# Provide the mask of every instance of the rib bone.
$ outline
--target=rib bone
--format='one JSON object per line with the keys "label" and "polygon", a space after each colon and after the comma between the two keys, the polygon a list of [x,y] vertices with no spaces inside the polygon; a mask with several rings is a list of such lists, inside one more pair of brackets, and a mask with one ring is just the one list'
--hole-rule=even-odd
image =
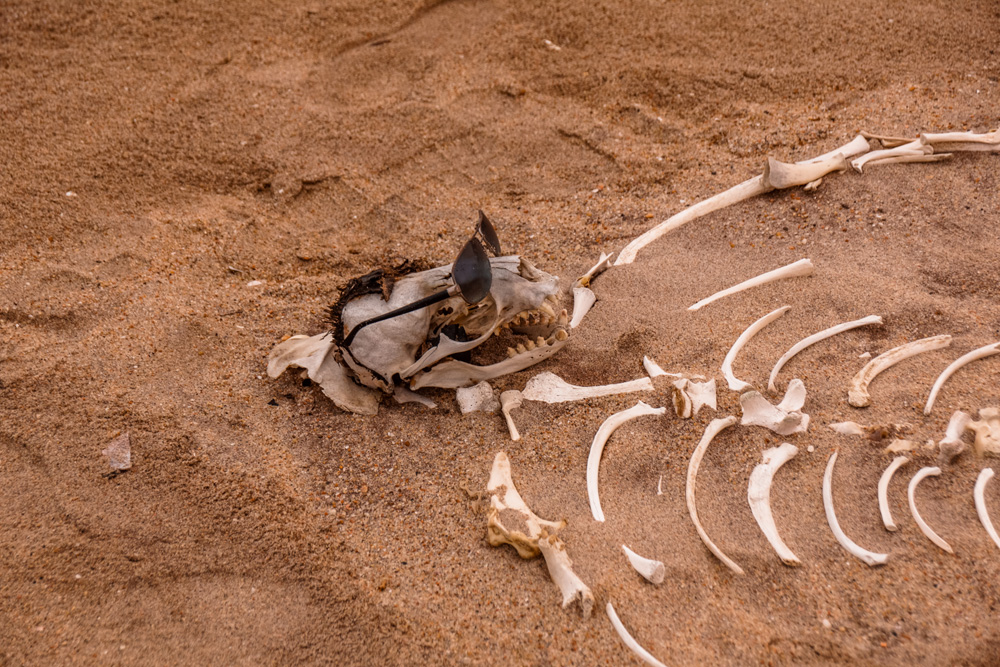
{"label": "rib bone", "polygon": [[687,311],[695,311],[719,299],[757,286],[784,279],[811,275],[815,270],[811,260],[806,258],[760,275],[718,292],[688,307]]}
{"label": "rib bone", "polygon": [[767,428],[780,435],[784,436],[807,431],[810,416],[801,412],[806,393],[804,384],[797,378],[790,382],[785,396],[777,406],[771,404],[758,392],[753,390],[743,393],[740,397],[742,412],[741,425],[755,425]]}
{"label": "rib bone", "polygon": [[608,254],[602,252],[598,262],[593,266],[583,275],[578,278],[574,284],[577,287],[589,287],[594,277],[604,271],[612,265],[611,260],[615,253]]}
{"label": "rib bone", "polygon": [[733,561],[720,550],[709,537],[703,527],[698,517],[695,496],[695,486],[697,473],[706,450],[714,437],[723,430],[735,424],[738,420],[734,415],[724,418],[716,419],[709,423],[699,443],[693,452],[688,468],[686,486],[686,501],[690,516],[702,541],[716,557],[734,572],[738,574],[744,574],[742,568]]}
{"label": "rib bone", "polygon": [[589,387],[583,387],[570,384],[551,372],[543,372],[530,379],[522,393],[524,400],[541,401],[548,403],[555,403],[641,391],[653,391],[654,387],[649,377],[645,377],[622,383]]}
{"label": "rib bone", "polygon": [[664,581],[665,575],[665,566],[661,561],[645,558],[637,554],[633,551],[623,544],[622,547],[630,563],[635,570],[648,581],[654,584],[660,584]]}
{"label": "rib bone", "polygon": [[791,306],[783,306],[762,317],[752,324],[740,335],[727,354],[721,368],[730,390],[741,392],[752,388],[752,385],[736,378],[732,370],[732,365],[737,355],[749,340],[758,332],[768,324],[781,316],[791,308]]}
{"label": "rib bone", "polygon": [[658,660],[638,643],[632,636],[624,626],[617,615],[610,601],[606,604],[606,612],[614,628],[627,647],[641,660],[651,667],[666,667],[663,663]]}
{"label": "rib bone", "polygon": [[1000,538],[990,519],[985,502],[985,498],[984,493],[986,485],[994,476],[994,471],[990,468],[984,468],[980,473],[977,479],[974,489],[974,496],[977,512],[981,522],[994,543],[1000,548]]}
{"label": "rib bone", "polygon": [[915,521],[923,534],[931,540],[936,545],[949,553],[954,553],[949,544],[932,530],[922,518],[917,509],[915,502],[915,490],[920,481],[928,476],[938,476],[941,472],[940,468],[936,467],[923,467],[911,480],[908,487],[908,497],[909,507]]}
{"label": "rib bone", "polygon": [[893,475],[897,469],[909,461],[909,458],[905,456],[896,456],[883,473],[878,484],[878,501],[883,522],[886,530],[895,532],[898,529],[892,517],[888,501],[887,492],[889,484]]}
{"label": "rib bone", "polygon": [[910,342],[892,349],[876,357],[867,363],[851,381],[848,392],[849,404],[855,407],[867,407],[870,403],[870,396],[867,389],[872,380],[884,370],[906,359],[921,353],[941,349],[951,344],[951,335],[941,335]]}
{"label": "rib bone", "polygon": [[801,562],[779,536],[770,507],[770,493],[773,476],[781,466],[797,454],[798,448],[788,443],[784,443],[777,447],[763,451],[763,463],[757,465],[750,475],[748,487],[748,500],[753,514],[760,528],[782,561],[788,566],[799,566]]}
{"label": "rib bone", "polygon": [[860,319],[840,324],[811,335],[792,346],[776,363],[770,375],[768,387],[769,391],[776,392],[775,378],[783,366],[793,357],[807,347],[840,333],[856,328],[872,324],[882,324],[882,317],[873,315]]}
{"label": "rib bone", "polygon": [[605,444],[615,430],[625,422],[640,416],[649,415],[664,415],[666,408],[653,408],[641,401],[631,408],[616,413],[603,422],[593,440],[588,458],[586,478],[589,503],[595,521],[603,522],[605,518],[600,503],[598,488],[598,478],[600,462]]}
{"label": "rib bone", "polygon": [[933,407],[937,395],[944,383],[950,376],[960,368],[967,364],[980,359],[1000,353],[1000,342],[997,342],[978,348],[960,357],[947,367],[939,376],[932,387],[924,408],[924,414],[929,415]]}
{"label": "rib bone", "polygon": [[833,471],[837,456],[836,450],[830,457],[825,472],[823,482],[823,499],[825,511],[830,528],[839,544],[850,553],[870,566],[884,565],[888,560],[888,554],[875,553],[864,549],[848,538],[841,528],[837,519],[833,503],[832,484]]}

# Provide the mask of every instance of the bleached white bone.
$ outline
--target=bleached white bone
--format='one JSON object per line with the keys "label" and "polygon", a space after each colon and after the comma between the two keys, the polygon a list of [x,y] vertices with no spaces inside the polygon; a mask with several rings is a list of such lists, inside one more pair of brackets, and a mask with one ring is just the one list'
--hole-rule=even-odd
{"label": "bleached white bone", "polygon": [[493,389],[488,382],[484,381],[470,387],[456,389],[456,400],[459,405],[461,414],[465,414],[476,411],[480,411],[490,413],[494,413],[501,407],[494,393]]}
{"label": "bleached white bone", "polygon": [[657,489],[657,495],[663,495],[662,486],[662,475],[661,475],[658,482]]}
{"label": "bleached white bone", "polygon": [[587,287],[580,287],[578,286],[573,288],[573,307],[572,316],[569,325],[571,329],[576,328],[582,321],[597,300],[596,294]]}
{"label": "bleached white bone", "polygon": [[896,456],[886,469],[881,476],[877,487],[878,501],[883,522],[886,530],[895,532],[898,529],[892,517],[888,501],[887,493],[888,487],[892,477],[898,468],[907,463],[910,459],[905,456]]}
{"label": "bleached white bone", "polygon": [[660,584],[664,581],[665,575],[665,565],[660,561],[646,558],[639,555],[623,544],[622,547],[630,563],[635,570],[648,581],[654,584]]}
{"label": "bleached white bone", "polygon": [[950,418],[946,431],[945,437],[938,442],[939,450],[941,456],[944,460],[949,462],[963,452],[966,446],[962,438],[964,432],[972,420],[970,415],[962,411],[955,411]]}
{"label": "bleached white bone", "polygon": [[833,430],[844,435],[851,435],[860,436],[865,435],[866,431],[864,426],[852,421],[844,421],[846,422],[832,423],[828,426]]}
{"label": "bleached white bone", "polygon": [[616,632],[629,649],[641,660],[651,667],[666,667],[663,663],[658,660],[638,643],[632,636],[624,626],[617,615],[610,601],[606,604],[606,612]]}
{"label": "bleached white bone", "polygon": [[784,564],[797,567],[801,562],[779,536],[770,507],[770,494],[773,477],[779,468],[798,453],[798,448],[788,443],[784,443],[777,447],[768,449],[763,452],[763,462],[755,467],[749,478],[748,489],[748,500],[753,515],[762,531]]}
{"label": "bleached white bone", "polygon": [[920,157],[929,155],[934,152],[934,149],[919,139],[891,148],[871,151],[851,161],[851,166],[860,173],[866,164],[893,160],[902,157]]}
{"label": "bleached white bone", "polygon": [[960,132],[938,133],[921,133],[921,140],[925,143],[933,146],[935,152],[948,151],[975,151],[1000,152],[1000,130],[996,130],[986,133]]}
{"label": "bleached white bone", "polygon": [[403,385],[396,385],[393,392],[393,396],[397,403],[401,404],[412,403],[418,403],[430,409],[436,408],[437,404],[431,399],[416,392],[410,390]]}
{"label": "bleached white bone", "polygon": [[680,374],[668,373],[654,361],[647,356],[643,356],[643,366],[650,378],[654,378],[662,376],[667,376],[679,378],[683,376]]}
{"label": "bleached white bone", "polygon": [[653,391],[654,387],[650,379],[646,377],[622,383],[587,387],[583,387],[570,384],[551,372],[546,371],[538,374],[530,379],[522,393],[524,400],[539,401],[550,403],[555,403],[642,391]]}
{"label": "bleached white bone", "polygon": [[709,423],[699,443],[692,454],[687,473],[686,488],[686,502],[689,514],[703,543],[708,547],[710,551],[735,573],[744,574],[742,568],[722,552],[709,537],[699,520],[696,505],[695,488],[697,473],[702,459],[709,445],[715,436],[723,430],[737,423],[737,419],[734,415],[729,417],[716,419]]}
{"label": "bleached white bone", "polygon": [[553,535],[547,535],[538,540],[539,548],[544,558],[550,576],[563,594],[562,608],[565,609],[575,601],[579,601],[584,618],[589,618],[594,602],[593,594],[589,588],[572,569],[573,564],[566,550],[565,544],[557,537]]}
{"label": "bleached white bone", "polygon": [[752,324],[740,335],[727,354],[721,368],[730,390],[741,392],[753,388],[751,384],[736,378],[732,370],[732,365],[737,355],[752,337],[771,322],[780,317],[792,307],[790,306],[783,306],[762,317]]}
{"label": "bleached white bone", "polygon": [[522,405],[522,393],[517,390],[509,390],[501,393],[500,398],[501,406],[501,410],[507,424],[511,438],[514,442],[520,440],[519,432],[513,420],[511,412]]}
{"label": "bleached white bone", "polygon": [[742,411],[741,425],[753,425],[765,427],[780,435],[785,436],[806,431],[809,423],[809,415],[802,413],[801,409],[804,404],[806,392],[804,384],[801,380],[796,378],[791,381],[784,397],[777,406],[770,404],[759,392],[752,390],[744,393],[739,397]]}
{"label": "bleached white bone", "polygon": [[605,445],[610,436],[620,425],[632,419],[646,415],[664,415],[666,408],[653,408],[641,401],[633,407],[614,414],[604,421],[597,431],[593,440],[588,458],[586,477],[589,503],[595,521],[603,522],[605,518],[600,502],[598,490],[598,478],[600,462]]}
{"label": "bleached white bone", "polygon": [[994,476],[994,471],[990,468],[984,468],[980,473],[977,479],[974,489],[974,498],[978,516],[982,524],[990,537],[999,549],[1000,547],[1000,536],[993,525],[988,513],[985,500],[985,488],[987,484]]}
{"label": "bleached white bone", "polygon": [[876,376],[888,368],[906,359],[919,354],[944,348],[950,345],[952,339],[950,335],[939,335],[909,342],[894,348],[876,357],[867,363],[851,380],[848,391],[849,404],[855,407],[867,407],[870,403],[870,396],[868,392],[868,386]]}
{"label": "bleached white bone", "polygon": [[963,426],[975,432],[974,448],[980,457],[986,454],[1000,455],[1000,408],[981,408],[979,412],[979,421],[969,421]]}
{"label": "bleached white bone", "polygon": [[765,273],[718,292],[688,307],[687,311],[695,311],[721,298],[758,286],[779,280],[810,275],[814,272],[815,268],[810,259],[807,258]]}
{"label": "bleached white bone", "polygon": [[783,366],[793,357],[807,347],[840,333],[856,328],[872,324],[879,324],[883,322],[882,317],[873,315],[860,319],[840,324],[811,335],[792,346],[777,362],[771,372],[768,385],[769,391],[776,392],[775,378]]}
{"label": "bleached white bone", "polygon": [[974,361],[1000,353],[1000,342],[996,342],[991,344],[975,349],[960,357],[947,367],[939,376],[933,385],[924,408],[924,414],[929,415],[932,409],[938,393],[945,382],[955,372],[960,368]]}
{"label": "bleached white bone", "polygon": [[831,453],[824,475],[823,484],[823,499],[826,516],[832,532],[840,545],[850,553],[870,566],[884,565],[888,560],[888,554],[882,554],[869,551],[861,547],[850,539],[843,531],[838,522],[833,504],[832,481],[833,471],[838,452]]}
{"label": "bleached white bone", "polygon": [[706,382],[697,382],[683,377],[672,382],[673,387],[672,398],[676,414],[683,418],[690,418],[697,415],[701,408],[707,406],[716,410],[716,383],[714,378]]}
{"label": "bleached white bone", "polygon": [[[633,240],[619,254],[614,266],[632,263],[640,250],[669,232],[691,221],[715,211],[758,195],[769,192],[776,188],[808,184],[817,180],[826,173],[844,169],[844,160],[869,150],[868,142],[863,136],[859,135],[843,146],[817,157],[790,165],[778,164],[778,175],[772,175],[773,165],[770,159],[764,169],[764,173],[749,179],[723,192],[699,202],[667,219]],[[799,171],[785,168],[797,165],[807,165]],[[808,165],[822,164],[825,169],[811,169]],[[782,185],[774,184],[777,179]]]}
{"label": "bleached white bone", "polygon": [[936,545],[949,553],[954,553],[950,545],[932,530],[929,526],[923,519],[917,509],[915,502],[915,491],[917,486],[921,480],[928,476],[938,476],[941,472],[940,468],[936,467],[924,467],[912,478],[908,486],[908,502],[911,513],[922,533]]}
{"label": "bleached white bone", "polygon": [[598,261],[584,274],[577,279],[574,284],[577,287],[589,287],[594,277],[612,266],[611,261],[615,253],[608,254],[602,252]]}
{"label": "bleached white bone", "polygon": [[898,453],[906,451],[912,451],[916,449],[917,445],[916,441],[896,438],[883,450],[887,453]]}

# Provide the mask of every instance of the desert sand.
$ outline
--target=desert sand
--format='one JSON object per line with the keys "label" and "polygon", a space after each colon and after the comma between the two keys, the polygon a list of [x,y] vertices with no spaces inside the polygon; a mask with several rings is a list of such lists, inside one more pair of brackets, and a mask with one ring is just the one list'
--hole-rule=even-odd
{"label": "desert sand", "polygon": [[[448,264],[470,233],[479,208],[491,216],[506,247],[569,284],[596,260],[689,205],[760,173],[768,157],[791,162],[823,154],[864,131],[909,138],[923,131],[991,130],[1000,125],[1000,10],[995,2],[491,2],[12,2],[0,6],[0,664],[441,664],[520,665],[641,664],[623,646],[603,610],[609,600],[637,640],[665,664],[996,664],[1000,659],[1000,554],[977,520],[971,488],[986,460],[967,451],[917,491],[922,517],[955,548],[949,555],[921,535],[906,509],[906,482],[938,457],[922,443],[942,438],[951,412],[1000,405],[1000,355],[973,363],[950,379],[927,418],[921,410],[934,378],[960,354],[1000,339],[1000,154],[962,154],[942,163],[881,165],[829,176],[815,193],[794,189],[766,194],[681,227],[595,280],[598,303],[561,353],[537,367],[494,381],[496,390],[518,389],[544,369],[582,386],[642,378],[645,354],[669,371],[715,376],[730,345],[757,317],[786,304],[792,309],[753,339],[736,360],[736,374],[763,390],[775,359],[802,337],[846,320],[881,314],[885,324],[848,332],[803,351],[778,376],[779,390],[797,376],[807,387],[808,433],[782,438],[760,427],[732,427],[711,444],[698,477],[699,513],[708,533],[747,573],[737,577],[704,548],[684,508],[687,461],[710,419],[739,413],[738,395],[720,386],[718,411],[636,419],[614,433],[600,465],[604,524],[590,518],[584,476],[590,440],[605,417],[635,404],[670,405],[669,384],[641,394],[555,405],[528,403],[515,413],[523,440],[512,442],[500,415],[459,413],[451,390],[428,390],[438,409],[386,400],[375,418],[345,414],[296,374],[267,378],[266,355],[285,335],[324,331],[324,315],[345,280],[406,259]],[[569,522],[561,535],[598,603],[591,619],[565,608],[542,562],[487,544],[484,487],[497,451],[508,452],[519,491],[540,516]],[[755,524],[746,500],[746,480],[765,449],[787,440],[801,449],[776,475],[772,507],[782,536],[804,564],[783,566]],[[867,424],[905,423],[920,447],[889,488],[898,533],[884,531],[875,498],[876,482],[891,458],[880,443],[835,434],[827,424],[848,419]],[[871,408],[849,407],[846,384],[871,355],[937,333],[953,335],[952,346],[902,362],[873,381]],[[888,565],[871,569],[842,550],[827,526],[821,498],[822,471],[837,449],[834,494],[841,526],[860,545],[890,554]],[[689,313],[687,305],[750,277],[807,256],[817,267],[815,275],[756,288]],[[666,582],[653,587],[628,568],[622,544],[666,564]],[[132,469],[113,477],[101,450],[124,432],[131,438]],[[1000,520],[1000,481],[985,495]]]}

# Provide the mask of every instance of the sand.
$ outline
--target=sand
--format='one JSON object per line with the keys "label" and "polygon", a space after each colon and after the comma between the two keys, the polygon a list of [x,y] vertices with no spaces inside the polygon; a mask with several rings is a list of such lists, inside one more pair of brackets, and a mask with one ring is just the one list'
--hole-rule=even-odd
{"label": "sand", "polygon": [[[799,161],[841,145],[862,131],[910,137],[921,131],[987,130],[1000,126],[1000,14],[995,3],[773,2],[452,2],[4,3],[0,16],[0,664],[635,664],[602,611],[609,600],[638,641],[667,664],[996,664],[1000,651],[1000,553],[977,521],[970,492],[984,461],[968,451],[917,491],[922,515],[955,549],[949,556],[920,534],[905,507],[906,480],[937,457],[921,448],[889,488],[899,533],[882,529],[874,489],[890,457],[878,444],[833,433],[829,422],[907,423],[916,442],[941,439],[951,411],[1000,405],[1000,356],[975,362],[946,383],[929,418],[921,412],[930,384],[954,358],[1000,338],[1000,155],[966,154],[939,164],[891,165],[831,176],[815,194],[796,189],[768,194],[682,227],[594,281],[599,302],[562,352],[540,366],[494,382],[498,390],[517,388],[542,369],[581,385],[641,378],[643,354],[670,371],[713,375],[742,329],[782,304],[793,308],[751,341],[734,363],[737,375],[763,389],[773,361],[800,338],[845,320],[879,313],[885,325],[853,330],[808,349],[787,364],[777,381],[805,380],[810,432],[788,438],[802,451],[776,474],[772,508],[782,536],[804,565],[784,567],[755,525],[746,500],[746,481],[762,450],[785,440],[757,426],[729,428],[709,447],[698,477],[699,513],[708,533],[747,573],[734,576],[701,545],[683,502],[688,458],[710,419],[739,413],[738,395],[720,388],[718,409],[689,420],[645,416],[618,429],[604,451],[600,482],[605,524],[590,518],[584,476],[589,443],[604,418],[637,402],[634,395],[555,405],[528,403],[515,414],[524,439],[511,443],[501,416],[459,413],[451,391],[429,390],[439,409],[385,402],[376,418],[347,415],[293,373],[273,381],[265,375],[266,354],[284,335],[322,332],[324,311],[347,279],[403,259],[449,263],[483,208],[496,223],[504,245],[566,281],[673,213],[759,173],[767,157]],[[497,451],[508,451],[520,493],[540,516],[569,521],[561,537],[598,602],[592,618],[564,609],[542,563],[487,544],[483,491]],[[849,408],[845,386],[870,354],[941,332],[954,336],[951,347],[903,362],[873,381],[871,408]],[[821,479],[829,454],[839,449],[834,494],[841,525],[858,544],[891,554],[887,566],[869,569],[836,544],[822,511]],[[814,276],[754,289],[689,313],[685,307],[718,290],[806,256],[818,266]],[[653,587],[629,569],[619,546],[665,562],[668,580]],[[112,478],[101,451],[124,432],[130,435],[133,469]],[[653,406],[669,405],[669,386],[641,395]],[[986,501],[1000,519],[1000,488],[993,482]]]}

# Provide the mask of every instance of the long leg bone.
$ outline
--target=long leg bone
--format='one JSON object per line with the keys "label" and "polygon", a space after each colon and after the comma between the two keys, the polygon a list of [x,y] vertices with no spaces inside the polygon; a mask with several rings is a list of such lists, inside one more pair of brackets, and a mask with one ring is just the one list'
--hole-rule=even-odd
{"label": "long leg bone", "polygon": [[758,286],[779,280],[811,275],[815,270],[811,260],[806,258],[760,275],[718,292],[688,307],[687,311],[695,311],[721,298]]}
{"label": "long leg bone", "polygon": [[583,387],[569,384],[551,372],[542,372],[530,379],[522,393],[524,400],[539,401],[550,403],[555,403],[642,391],[653,391],[654,387],[650,379],[646,377],[622,383],[589,387]]}
{"label": "long leg bone", "polygon": [[627,647],[641,660],[652,667],[666,667],[663,663],[658,660],[637,642],[623,625],[616,613],[610,601],[606,606],[606,612],[614,628]]}
{"label": "long leg bone", "polygon": [[850,553],[870,566],[884,565],[888,560],[888,554],[880,554],[869,551],[861,547],[851,540],[843,531],[838,522],[833,504],[832,481],[833,471],[837,456],[836,450],[830,457],[825,472],[823,482],[823,499],[826,516],[832,532],[840,545]]}
{"label": "long leg bone", "polygon": [[593,440],[588,458],[586,478],[589,502],[595,521],[603,522],[605,518],[601,506],[598,491],[598,476],[600,462],[605,444],[615,430],[625,422],[640,416],[649,415],[664,415],[666,408],[653,408],[641,401],[633,407],[615,414],[610,417],[601,425]]}
{"label": "long leg bone", "polygon": [[895,532],[898,528],[892,517],[888,501],[887,493],[888,487],[892,477],[898,468],[907,463],[910,459],[905,456],[896,456],[883,473],[878,484],[878,501],[883,522],[886,530]]}
{"label": "long leg bone", "polygon": [[960,368],[974,361],[1000,353],[1000,342],[996,342],[991,344],[978,348],[960,357],[947,367],[939,376],[932,387],[924,408],[924,414],[929,415],[932,409],[938,393],[945,382],[955,372]]}
{"label": "long leg bone", "polygon": [[735,424],[738,420],[734,415],[724,418],[716,419],[709,423],[699,443],[693,453],[688,467],[686,487],[686,501],[690,516],[702,541],[716,557],[734,572],[738,574],[744,574],[742,568],[733,561],[720,550],[709,537],[698,517],[695,496],[695,486],[697,473],[702,459],[709,445],[714,437],[723,430]]}
{"label": "long leg bone", "polygon": [[856,328],[872,324],[879,324],[883,322],[882,317],[873,315],[860,319],[840,324],[811,335],[805,338],[791,347],[778,361],[773,368],[769,378],[768,389],[772,392],[776,391],[775,380],[778,373],[789,360],[807,347],[840,333]]}
{"label": "long leg bone", "polygon": [[584,618],[589,618],[594,602],[593,593],[572,569],[572,562],[568,555],[565,545],[560,539],[553,535],[547,535],[538,540],[539,548],[545,560],[550,576],[563,594],[562,608],[566,608],[575,601],[579,601]]}
{"label": "long leg bone", "polygon": [[913,477],[908,486],[908,499],[909,507],[915,521],[923,534],[931,540],[936,545],[949,553],[954,553],[953,550],[947,542],[934,532],[922,518],[917,509],[915,502],[915,491],[917,486],[921,480],[928,476],[935,476],[940,475],[941,471],[939,467],[924,467]]}
{"label": "long leg bone", "polygon": [[807,431],[810,416],[801,412],[806,393],[804,384],[798,377],[790,382],[785,396],[777,406],[771,405],[759,392],[752,390],[744,393],[739,397],[742,411],[741,425],[755,425],[767,428],[780,435],[784,436]]}
{"label": "long leg bone", "polygon": [[751,473],[748,486],[748,499],[753,515],[762,531],[785,565],[799,566],[801,562],[779,536],[770,507],[770,493],[773,476],[781,466],[797,454],[799,449],[789,443],[784,443],[778,447],[763,451],[763,463],[757,465]]}
{"label": "long leg bone", "polygon": [[974,489],[974,498],[978,516],[988,534],[995,544],[1000,548],[1000,538],[989,517],[985,501],[985,488],[987,484],[994,476],[994,471],[990,468],[984,468],[980,473],[977,479]]}
{"label": "long leg bone", "polygon": [[967,427],[975,432],[974,446],[977,454],[981,456],[985,454],[1000,455],[1000,408],[983,408],[978,411],[980,419],[976,421],[967,420],[963,428]]}
{"label": "long leg bone", "polygon": [[865,365],[850,382],[848,393],[849,404],[855,407],[867,407],[870,403],[870,396],[868,392],[868,386],[878,374],[890,367],[910,357],[926,352],[941,349],[951,344],[951,335],[940,335],[922,339],[904,344],[890,350],[874,358]]}
{"label": "long leg bone", "polygon": [[851,161],[851,166],[860,173],[866,164],[887,161],[892,161],[902,157],[922,157],[927,156],[934,152],[934,149],[919,139],[888,149],[877,150],[869,152]]}
{"label": "long leg bone", "polygon": [[732,370],[732,365],[737,355],[752,337],[771,322],[780,317],[792,307],[790,306],[783,306],[762,317],[752,324],[740,335],[727,354],[721,367],[724,376],[727,381],[730,390],[741,392],[752,388],[752,385],[736,378]]}
{"label": "long leg bone", "polygon": [[645,558],[636,553],[623,544],[622,547],[630,563],[635,570],[648,581],[654,584],[661,584],[665,577],[665,566],[661,561]]}
{"label": "long leg bone", "polygon": [[509,390],[501,393],[500,398],[501,406],[501,410],[506,422],[512,440],[516,441],[520,440],[519,432],[514,422],[511,414],[513,410],[521,406],[522,402],[522,395],[520,391],[514,390]]}

